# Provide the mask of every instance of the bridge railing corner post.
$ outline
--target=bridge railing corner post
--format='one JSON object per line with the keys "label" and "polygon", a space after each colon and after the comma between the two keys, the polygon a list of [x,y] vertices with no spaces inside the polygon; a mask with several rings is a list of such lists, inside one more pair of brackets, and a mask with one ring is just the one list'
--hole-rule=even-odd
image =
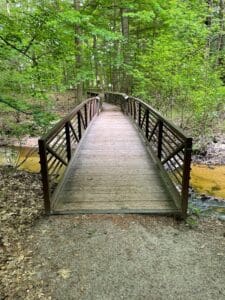
{"label": "bridge railing corner post", "polygon": [[191,164],[192,148],[192,138],[187,138],[186,140],[184,152],[184,164],[183,171],[182,190],[181,196],[182,198],[182,206],[181,208],[183,217],[185,218],[187,215],[188,204],[189,188],[189,184],[191,168]]}
{"label": "bridge railing corner post", "polygon": [[38,142],[39,146],[39,154],[40,158],[41,172],[43,188],[44,206],[46,215],[49,215],[51,211],[50,194],[50,186],[49,181],[48,166],[46,150],[46,144],[45,140],[41,139],[40,138]]}

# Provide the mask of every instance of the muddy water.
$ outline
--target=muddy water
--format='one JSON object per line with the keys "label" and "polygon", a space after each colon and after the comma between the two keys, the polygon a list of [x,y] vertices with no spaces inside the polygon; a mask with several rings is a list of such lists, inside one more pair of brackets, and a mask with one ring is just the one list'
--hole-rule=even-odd
{"label": "muddy water", "polygon": [[8,165],[19,166],[18,169],[20,169],[35,173],[41,172],[40,171],[39,156],[38,151],[36,148],[26,147],[0,147],[0,165]]}
{"label": "muddy water", "polygon": [[[191,174],[191,185],[198,193],[212,196],[225,199],[225,166],[210,166],[193,164]],[[0,147],[0,165],[8,165],[19,166],[19,168],[28,171],[38,173],[40,170],[39,158],[38,149],[29,147]]]}
{"label": "muddy water", "polygon": [[225,166],[219,166],[213,165],[215,166],[201,165],[193,164],[191,174],[191,185],[197,193],[192,193],[189,200],[189,207],[194,207],[199,209],[205,215],[214,215],[219,219],[225,221]]}
{"label": "muddy water", "polygon": [[225,166],[215,166],[197,165],[193,164],[195,165],[192,165],[191,178],[191,184],[194,189],[199,193],[221,198],[225,199]]}

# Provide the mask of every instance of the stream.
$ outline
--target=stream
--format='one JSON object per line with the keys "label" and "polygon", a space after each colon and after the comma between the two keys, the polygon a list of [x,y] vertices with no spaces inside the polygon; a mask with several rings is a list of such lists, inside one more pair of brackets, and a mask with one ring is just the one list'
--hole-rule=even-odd
{"label": "stream", "polygon": [[216,165],[192,164],[191,177],[191,185],[193,189],[190,195],[189,202],[193,207],[196,207],[205,215],[215,214],[221,220],[225,221],[225,165]]}
{"label": "stream", "polygon": [[26,147],[12,146],[10,147],[0,147],[0,166],[9,165],[11,165],[15,167],[18,167],[18,169],[23,170],[34,173],[39,173],[40,169],[38,149],[33,147]]}
{"label": "stream", "polygon": [[[189,201],[191,206],[196,207],[204,214],[214,214],[220,218],[225,220],[225,165],[211,165],[197,164],[192,164],[191,179],[191,185],[194,190],[190,193],[190,197]],[[40,172],[40,168],[39,159],[38,149],[33,147],[23,147],[13,146],[11,147],[0,147],[0,166],[7,165],[11,165],[16,166],[20,169],[30,172],[36,173]]]}

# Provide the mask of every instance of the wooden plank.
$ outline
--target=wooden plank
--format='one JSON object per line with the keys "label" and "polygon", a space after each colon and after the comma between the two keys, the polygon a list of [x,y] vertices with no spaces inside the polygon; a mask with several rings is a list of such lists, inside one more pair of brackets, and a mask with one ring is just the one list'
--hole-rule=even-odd
{"label": "wooden plank", "polygon": [[95,202],[99,201],[109,203],[125,201],[128,203],[131,202],[136,202],[138,207],[138,203],[142,201],[146,201],[150,203],[153,202],[159,202],[161,201],[166,203],[170,201],[170,197],[165,195],[164,193],[160,193],[144,194],[138,194],[140,193],[135,194],[123,193],[119,191],[118,190],[118,194],[110,193],[96,193],[90,194],[89,192],[79,191],[65,191],[64,189],[64,194],[59,197],[59,200],[64,203],[73,203],[81,201],[82,202]]}
{"label": "wooden plank", "polygon": [[136,169],[134,168],[114,167],[110,167],[110,169],[105,166],[96,167],[92,169],[86,169],[82,167],[84,166],[77,167],[79,166],[73,166],[73,168],[71,168],[69,174],[68,172],[68,177],[72,177],[75,176],[73,175],[78,173],[78,169],[79,171],[79,175],[89,175],[94,176],[101,175],[101,174],[105,176],[106,175],[110,175],[110,174],[114,176],[125,175],[140,175],[138,176],[145,175],[157,175],[156,171],[151,169],[141,168]]}
{"label": "wooden plank", "polygon": [[102,211],[107,210],[107,211],[112,210],[110,211],[117,210],[139,210],[152,211],[150,210],[158,211],[162,210],[163,211],[167,210],[168,211],[172,211],[176,212],[177,210],[173,204],[173,202],[167,202],[163,201],[159,202],[143,201],[136,202],[138,201],[130,201],[129,203],[120,201],[116,202],[117,201],[111,202],[98,201],[94,202],[88,202],[78,201],[80,202],[63,203],[65,204],[58,205],[57,209],[66,210],[102,210]]}
{"label": "wooden plank", "polygon": [[[126,187],[128,190],[130,187],[135,188],[144,188],[148,187],[155,190],[162,189],[164,185],[163,184],[158,178],[159,177],[151,177],[151,184],[149,184],[149,176],[142,176],[142,178],[141,179],[136,177],[128,177],[125,179],[121,178],[121,177],[118,179],[114,177],[109,175],[107,176],[88,176],[86,177],[77,175],[76,177],[68,178],[68,179],[64,187],[66,191],[70,189],[74,190],[86,187],[96,188],[103,187],[103,189],[110,188],[115,186],[122,187]],[[135,178],[135,183],[134,181]]]}

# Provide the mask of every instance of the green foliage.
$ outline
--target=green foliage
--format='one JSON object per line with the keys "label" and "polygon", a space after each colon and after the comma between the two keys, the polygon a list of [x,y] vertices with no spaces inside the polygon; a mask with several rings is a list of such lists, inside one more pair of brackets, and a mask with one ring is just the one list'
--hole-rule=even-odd
{"label": "green foliage", "polygon": [[191,229],[196,229],[198,226],[198,222],[199,224],[198,219],[195,218],[191,216],[189,217],[187,217],[186,221],[186,225]]}
{"label": "green foliage", "polygon": [[193,205],[194,204],[189,204],[188,211],[189,216],[192,217],[190,216],[194,217],[192,216],[200,217],[201,213],[202,213],[200,208]]}
{"label": "green foliage", "polygon": [[31,112],[36,127],[47,125],[52,120],[52,116],[36,106],[28,103],[25,99],[41,102],[45,105],[48,101],[46,96],[49,92],[65,90],[69,87],[75,87],[79,85],[116,90],[131,93],[147,100],[155,107],[165,113],[170,112],[170,118],[175,110],[179,124],[185,128],[196,128],[195,134],[206,133],[218,115],[225,96],[225,70],[224,66],[225,62],[224,12],[219,5],[219,1],[211,1],[210,7],[207,1],[189,0],[185,1],[173,0],[112,1],[106,0],[84,0],[79,10],[74,8],[74,2],[65,0],[49,1],[39,0],[23,1],[12,1],[0,2],[1,15],[0,36],[0,68],[1,76],[0,85],[1,97],[9,100],[15,109]]}

